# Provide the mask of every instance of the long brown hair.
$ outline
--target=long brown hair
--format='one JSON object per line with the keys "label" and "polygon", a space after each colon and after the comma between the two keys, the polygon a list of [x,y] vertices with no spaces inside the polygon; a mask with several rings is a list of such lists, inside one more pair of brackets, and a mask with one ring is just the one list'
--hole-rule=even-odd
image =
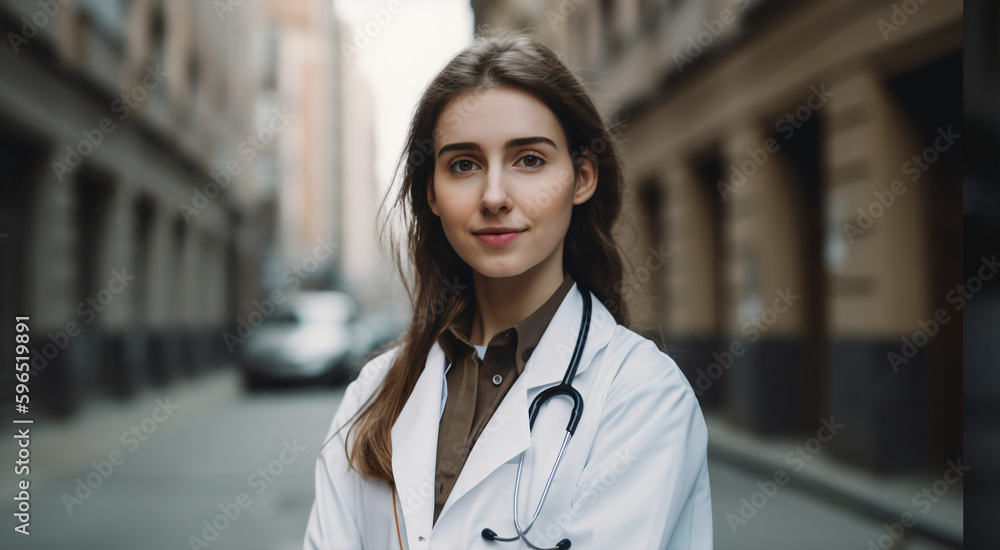
{"label": "long brown hair", "polygon": [[[532,36],[504,30],[477,37],[472,44],[456,55],[427,86],[414,111],[403,153],[395,166],[395,176],[403,165],[403,180],[390,212],[379,233],[381,247],[384,254],[387,229],[389,252],[414,307],[408,330],[388,347],[400,347],[381,385],[357,413],[358,421],[349,425],[358,429],[352,450],[344,440],[349,464],[365,479],[374,477],[393,485],[391,431],[424,368],[426,358],[441,331],[472,303],[472,268],[461,259],[449,243],[440,222],[428,205],[426,187],[434,172],[434,141],[437,119],[449,101],[467,92],[479,92],[510,85],[531,93],[548,106],[562,126],[573,159],[574,173],[579,176],[579,155],[596,160],[598,181],[594,195],[587,202],[573,206],[571,222],[564,243],[563,269],[597,296],[620,324],[628,325],[628,312],[622,297],[623,265],[628,264],[610,233],[622,206],[623,176],[616,144],[584,86],[553,52]],[[404,270],[397,229],[402,229],[413,285]],[[401,228],[393,228],[393,219],[402,220]],[[384,201],[379,211],[380,218],[386,205]]]}

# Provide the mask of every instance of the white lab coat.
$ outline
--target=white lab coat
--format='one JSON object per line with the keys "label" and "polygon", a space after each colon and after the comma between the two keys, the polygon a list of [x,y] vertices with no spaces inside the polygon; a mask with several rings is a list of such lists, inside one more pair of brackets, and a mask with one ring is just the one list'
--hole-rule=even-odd
{"label": "white lab coat", "polygon": [[[649,340],[616,323],[606,307],[592,294],[592,322],[574,385],[584,398],[583,414],[538,517],[527,538],[537,545],[550,545],[567,537],[575,549],[637,548],[712,549],[713,540],[706,425],[693,390],[675,362]],[[526,451],[518,507],[521,528],[528,524],[565,434],[571,406],[569,398],[555,397],[542,406],[529,433],[528,405],[540,391],[561,381],[570,360],[582,316],[583,299],[575,284],[564,299],[520,375],[475,444],[438,519],[433,525],[435,464],[446,358],[437,342],[431,349],[424,369],[391,432],[397,509],[404,549],[473,549],[510,550],[528,548],[521,542],[487,542],[480,534],[489,527],[503,537],[513,536],[512,499],[519,454]],[[365,480],[348,468],[344,450],[344,429],[319,453],[315,471],[315,496],[304,539],[304,550],[399,549],[391,487],[381,480]],[[348,387],[326,439],[351,416],[380,383],[399,347],[373,358]]]}

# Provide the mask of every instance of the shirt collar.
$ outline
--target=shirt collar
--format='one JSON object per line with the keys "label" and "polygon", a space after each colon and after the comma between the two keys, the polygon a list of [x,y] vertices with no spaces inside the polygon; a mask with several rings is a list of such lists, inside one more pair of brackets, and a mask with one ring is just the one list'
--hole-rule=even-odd
{"label": "shirt collar", "polygon": [[[516,324],[496,334],[488,344],[493,345],[506,345],[510,338],[516,338],[517,346],[514,358],[517,371],[520,374],[566,295],[575,282],[571,275],[567,272],[562,283],[548,300],[527,317]],[[469,304],[438,337],[438,341],[449,362],[453,363],[458,357],[464,357],[464,352],[476,351],[468,336],[471,330],[472,315],[474,311],[474,304]]]}

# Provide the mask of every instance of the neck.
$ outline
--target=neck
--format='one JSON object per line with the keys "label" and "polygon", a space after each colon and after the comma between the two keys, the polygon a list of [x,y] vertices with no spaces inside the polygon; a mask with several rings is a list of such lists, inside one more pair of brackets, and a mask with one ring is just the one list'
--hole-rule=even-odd
{"label": "neck", "polygon": [[562,242],[556,251],[536,266],[516,276],[495,278],[487,277],[473,271],[474,290],[476,308],[470,332],[470,341],[476,345],[485,345],[499,332],[517,324],[543,305],[555,292],[562,283],[565,277],[562,267]]}

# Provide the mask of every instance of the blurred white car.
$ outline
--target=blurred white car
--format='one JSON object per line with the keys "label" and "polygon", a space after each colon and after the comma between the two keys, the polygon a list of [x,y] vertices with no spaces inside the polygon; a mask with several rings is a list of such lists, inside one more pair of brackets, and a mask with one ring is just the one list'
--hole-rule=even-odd
{"label": "blurred white car", "polygon": [[369,361],[392,345],[403,331],[405,319],[387,309],[382,308],[373,311],[369,311],[359,317],[353,325],[353,338],[352,347],[346,371],[348,375],[347,380],[352,380],[356,379],[364,365]]}
{"label": "blurred white car", "polygon": [[352,375],[351,362],[354,357],[353,326],[358,317],[358,311],[354,300],[347,294],[335,291],[303,291],[292,294],[270,314],[245,342],[239,359],[247,388],[253,388],[284,383],[327,384],[342,382]]}

